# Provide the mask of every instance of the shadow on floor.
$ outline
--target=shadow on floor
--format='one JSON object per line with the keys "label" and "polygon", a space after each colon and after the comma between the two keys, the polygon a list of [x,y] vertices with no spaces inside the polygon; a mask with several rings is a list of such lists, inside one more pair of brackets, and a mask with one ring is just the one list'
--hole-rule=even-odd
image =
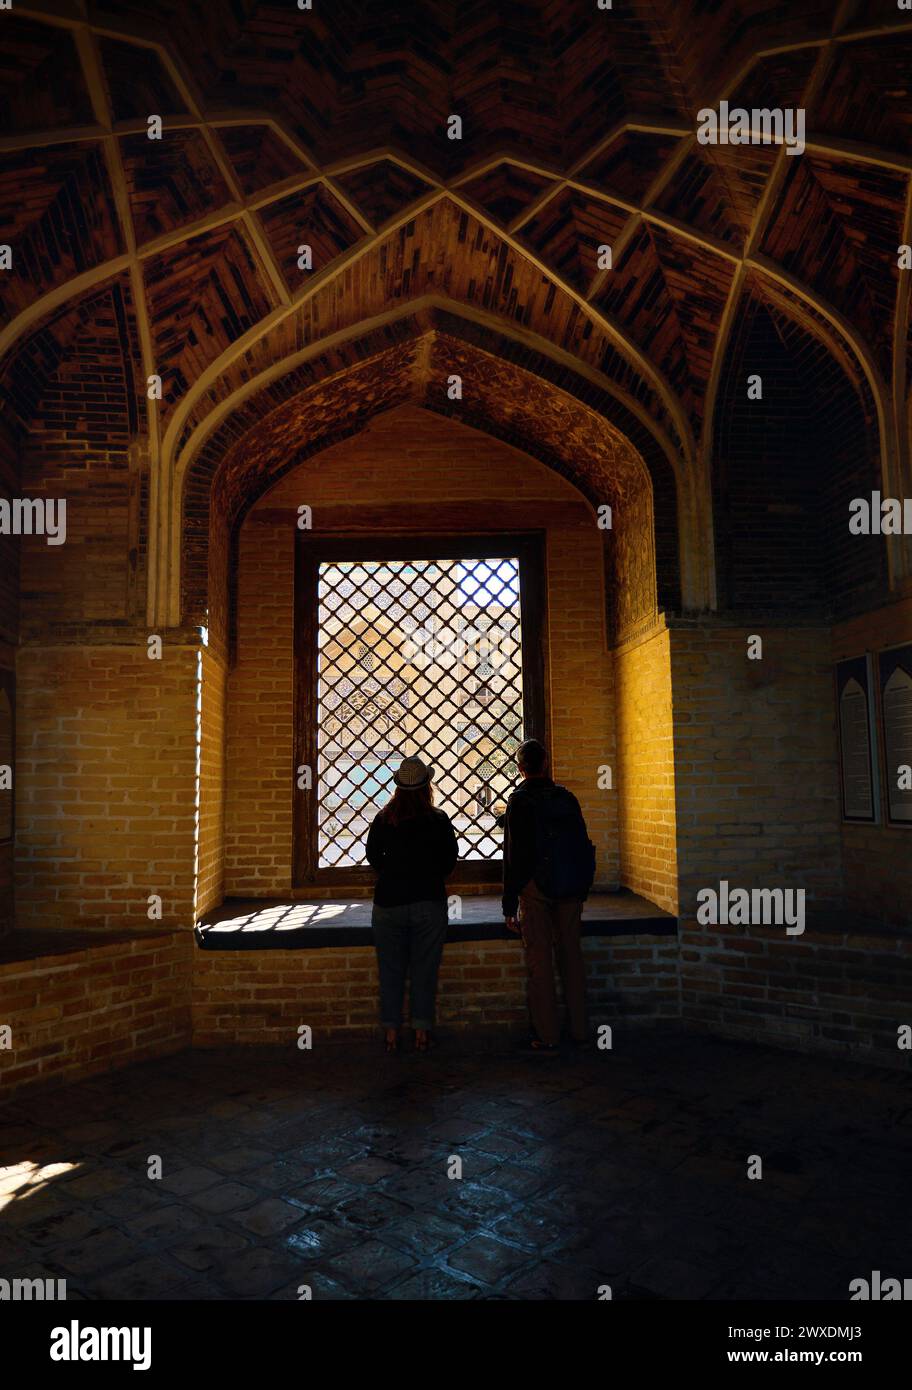
{"label": "shadow on floor", "polygon": [[[326,1299],[593,1299],[609,1284],[614,1298],[847,1300],[851,1278],[909,1274],[904,1224],[912,1187],[912,1080],[892,1072],[693,1035],[615,1032],[615,1049],[547,1060],[513,1058],[506,1043],[452,1041],[431,1056],[380,1057],[375,1046],[336,1044],[294,1054],[250,1048],[186,1053],[20,1100],[0,1112],[0,1278],[65,1278],[70,1299],[297,1299],[301,1284]],[[763,1158],[763,1180],[747,1179],[749,1155]],[[157,1155],[162,1177],[146,1176]],[[461,1160],[462,1178],[447,1176]]]}

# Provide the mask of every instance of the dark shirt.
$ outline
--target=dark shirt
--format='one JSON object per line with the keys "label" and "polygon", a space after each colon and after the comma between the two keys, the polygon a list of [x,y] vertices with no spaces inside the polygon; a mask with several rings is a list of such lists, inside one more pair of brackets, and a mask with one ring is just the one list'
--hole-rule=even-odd
{"label": "dark shirt", "polygon": [[373,901],[380,907],[397,906],[420,901],[446,900],[445,880],[455,867],[458,855],[457,840],[449,819],[444,812],[436,809],[429,815],[405,820],[397,826],[391,825],[381,812],[374,818],[367,837],[366,852],[368,861],[378,874]]}
{"label": "dark shirt", "polygon": [[526,778],[508,799],[504,821],[502,913],[506,917],[516,917],[519,895],[534,876],[536,865],[536,850],[537,844],[535,806],[536,799],[554,789],[555,783],[549,776]]}

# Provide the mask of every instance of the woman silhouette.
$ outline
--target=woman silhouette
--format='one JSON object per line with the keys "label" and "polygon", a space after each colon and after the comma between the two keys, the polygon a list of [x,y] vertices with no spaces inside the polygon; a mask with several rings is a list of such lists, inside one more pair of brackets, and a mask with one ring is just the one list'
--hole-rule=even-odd
{"label": "woman silhouette", "polygon": [[366,852],[369,863],[377,872],[372,919],[380,982],[380,1009],[387,1053],[399,1050],[406,977],[410,979],[410,1008],[416,1051],[428,1051],[435,1014],[437,979],[447,927],[447,901],[445,881],[455,866],[458,853],[456,836],[447,814],[434,808],[432,786],[433,769],[416,757],[404,758],[393,778],[397,787],[391,800],[374,818],[367,837]]}

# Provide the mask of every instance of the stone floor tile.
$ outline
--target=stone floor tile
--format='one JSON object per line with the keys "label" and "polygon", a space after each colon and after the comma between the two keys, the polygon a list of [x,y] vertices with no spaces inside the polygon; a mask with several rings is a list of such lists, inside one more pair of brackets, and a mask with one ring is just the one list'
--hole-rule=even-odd
{"label": "stone floor tile", "polygon": [[525,1247],[536,1249],[543,1248],[558,1242],[564,1232],[560,1223],[541,1213],[537,1213],[533,1208],[524,1208],[511,1215],[499,1219],[492,1228],[494,1234],[500,1239]]}
{"label": "stone floor tile", "polygon": [[28,1242],[35,1247],[51,1247],[80,1241],[110,1225],[109,1221],[95,1210],[80,1205],[77,1209],[68,1209],[63,1206],[55,1210],[45,1218],[30,1225],[27,1232]]}
{"label": "stone floor tile", "polygon": [[235,1254],[249,1247],[250,1243],[246,1238],[235,1232],[222,1228],[211,1226],[197,1232],[189,1242],[170,1246],[170,1252],[175,1259],[192,1270],[202,1273],[211,1270],[224,1261],[226,1255]]}
{"label": "stone floor tile", "polygon": [[332,1257],[325,1263],[327,1272],[355,1291],[378,1291],[408,1270],[414,1267],[414,1260],[404,1252],[372,1238],[349,1251]]}
{"label": "stone floor tile", "polygon": [[487,1285],[496,1285],[522,1267],[530,1263],[531,1254],[494,1238],[479,1234],[448,1256],[447,1263],[452,1267]]}
{"label": "stone floor tile", "polygon": [[284,1247],[288,1252],[313,1264],[319,1263],[326,1256],[331,1256],[352,1249],[365,1241],[367,1232],[330,1219],[318,1218],[298,1227],[284,1238]]}
{"label": "stone floor tile", "polygon": [[345,1164],[337,1170],[342,1181],[370,1185],[401,1172],[401,1166],[373,1154]]}
{"label": "stone floor tile", "polygon": [[381,1239],[419,1258],[431,1257],[465,1239],[467,1234],[467,1228],[459,1222],[438,1216],[422,1214],[418,1216],[408,1217],[383,1228],[379,1235]]}
{"label": "stone floor tile", "polygon": [[99,1197],[93,1204],[92,1209],[116,1220],[136,1215],[145,1210],[150,1210],[169,1198],[171,1194],[163,1194],[157,1191],[155,1182],[145,1179],[140,1183],[132,1181],[130,1185]]}
{"label": "stone floor tile", "polygon": [[607,1281],[596,1279],[588,1268],[559,1265],[544,1261],[532,1265],[505,1286],[505,1291],[518,1299],[534,1301],[550,1300],[565,1301],[599,1301],[599,1287]]}
{"label": "stone floor tile", "polygon": [[54,1248],[46,1258],[64,1272],[79,1276],[97,1273],[111,1266],[126,1263],[137,1251],[136,1243],[113,1226],[93,1232],[75,1243]]}
{"label": "stone floor tile", "polygon": [[309,1290],[310,1301],[358,1301],[358,1295],[348,1290],[339,1282],[330,1278],[320,1271],[311,1271],[305,1268],[295,1283],[277,1290],[269,1296],[272,1300],[283,1301],[300,1301],[304,1296],[304,1289]]}
{"label": "stone floor tile", "polygon": [[448,1185],[445,1207],[459,1218],[487,1226],[504,1212],[505,1208],[510,1205],[511,1199],[502,1190],[481,1184],[455,1180]]}
{"label": "stone floor tile", "polygon": [[409,1210],[407,1206],[378,1191],[371,1190],[367,1194],[349,1197],[337,1204],[334,1209],[334,1216],[346,1224],[368,1231],[377,1230],[403,1217]]}
{"label": "stone floor tile", "polygon": [[124,1269],[100,1278],[97,1284],[98,1296],[104,1299],[120,1300],[169,1299],[176,1297],[177,1292],[187,1281],[189,1272],[158,1256],[148,1256],[137,1260]]}
{"label": "stone floor tile", "polygon": [[212,1270],[212,1276],[225,1290],[228,1296],[238,1298],[261,1298],[284,1289],[289,1289],[304,1281],[299,1277],[300,1271],[296,1262],[289,1258],[279,1256],[274,1249],[263,1246],[249,1247],[239,1254],[230,1256]]}
{"label": "stone floor tile", "polygon": [[210,1166],[226,1174],[234,1174],[255,1170],[272,1161],[273,1155],[270,1149],[241,1145],[209,1158]]}
{"label": "stone floor tile", "polygon": [[459,1279],[437,1267],[419,1270],[391,1288],[386,1296],[392,1300],[419,1301],[468,1300],[477,1299],[482,1292],[481,1287],[466,1279]]}
{"label": "stone floor tile", "polygon": [[260,1193],[255,1188],[239,1182],[223,1182],[192,1195],[189,1200],[197,1210],[214,1215],[221,1215],[252,1207],[260,1197]]}
{"label": "stone floor tile", "polygon": [[159,1181],[163,1190],[178,1196],[186,1196],[196,1193],[221,1180],[222,1174],[213,1169],[190,1165],[170,1174],[167,1169]]}
{"label": "stone floor tile", "polygon": [[485,1185],[497,1188],[515,1197],[527,1198],[545,1188],[549,1180],[540,1170],[533,1167],[522,1167],[511,1162],[504,1162],[485,1177]]}
{"label": "stone floor tile", "polygon": [[198,1230],[203,1223],[201,1217],[189,1207],[182,1204],[174,1204],[145,1212],[123,1223],[124,1230],[139,1241],[156,1242],[184,1238]]}
{"label": "stone floor tile", "polygon": [[82,1201],[92,1202],[98,1198],[122,1191],[130,1185],[131,1179],[127,1174],[110,1169],[102,1169],[77,1178],[68,1183],[66,1189],[67,1199],[74,1197]]}
{"label": "stone floor tile", "polygon": [[277,1235],[304,1219],[301,1209],[292,1203],[279,1198],[268,1198],[236,1214],[235,1219],[241,1226],[259,1236]]}
{"label": "stone floor tile", "polygon": [[316,1212],[332,1208],[342,1201],[358,1194],[359,1190],[355,1184],[342,1181],[333,1176],[325,1176],[303,1184],[292,1189],[287,1195],[295,1204],[303,1208],[305,1212],[311,1211]]}
{"label": "stone floor tile", "polygon": [[[615,1299],[846,1299],[849,1280],[879,1268],[901,1276],[907,1252],[901,1220],[912,1194],[912,1084],[908,1078],[855,1064],[834,1068],[825,1058],[789,1055],[783,1086],[783,1054],[759,1046],[697,1036],[631,1034],[624,1054],[586,1055],[543,1068],[482,1042],[454,1039],[432,1056],[378,1067],[375,1048],[354,1043],[324,1048],[318,1068],[275,1048],[230,1048],[171,1056],[24,1098],[0,1114],[5,1160],[0,1186],[0,1275],[65,1278],[73,1298],[135,1297],[298,1300],[304,1282],[315,1299],[592,1300],[607,1282]],[[764,1181],[746,1181],[745,1154],[764,1155]],[[149,1154],[164,1156],[164,1179],[146,1178]],[[453,1153],[463,1159],[462,1179],[447,1176]]]}

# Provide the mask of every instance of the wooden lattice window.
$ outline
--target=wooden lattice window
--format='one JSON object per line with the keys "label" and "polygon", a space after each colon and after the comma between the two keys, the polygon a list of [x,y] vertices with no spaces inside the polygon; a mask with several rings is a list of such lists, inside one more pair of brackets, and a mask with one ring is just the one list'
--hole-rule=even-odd
{"label": "wooden lattice window", "polygon": [[300,541],[297,568],[296,661],[296,764],[310,769],[311,787],[297,786],[294,821],[296,886],[320,880],[356,882],[367,876],[364,845],[371,820],[393,793],[393,772],[403,757],[416,754],[435,765],[435,802],[452,818],[460,846],[460,877],[488,882],[499,875],[503,836],[495,820],[517,777],[513,754],[522,737],[543,736],[545,700],[543,680],[540,542],[525,536],[387,543]]}

